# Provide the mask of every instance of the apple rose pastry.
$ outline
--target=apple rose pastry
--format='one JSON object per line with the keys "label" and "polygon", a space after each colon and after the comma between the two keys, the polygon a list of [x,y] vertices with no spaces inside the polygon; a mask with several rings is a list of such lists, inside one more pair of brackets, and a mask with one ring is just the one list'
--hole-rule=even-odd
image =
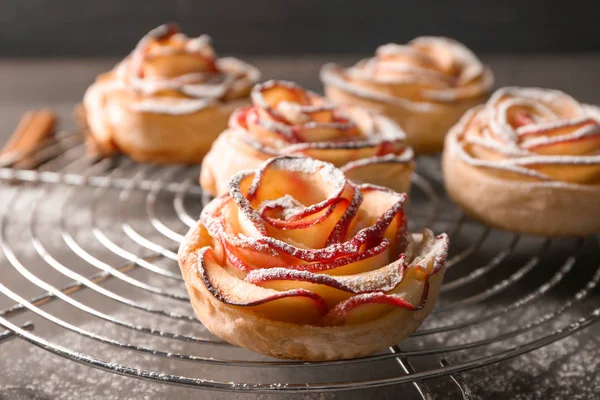
{"label": "apple rose pastry", "polygon": [[580,236],[600,231],[600,108],[582,104],[564,93],[553,90],[526,88],[504,88],[496,92],[486,105],[474,108],[451,130],[447,139],[443,157],[443,165],[446,187],[451,197],[470,215],[490,225],[509,230],[547,236]]}
{"label": "apple rose pastry", "polygon": [[279,157],[266,161],[259,169],[242,171],[230,180],[228,193],[218,197],[208,204],[202,213],[198,225],[191,229],[179,250],[179,262],[193,306],[200,320],[210,331],[231,343],[269,356],[307,360],[330,360],[365,356],[399,342],[414,331],[433,308],[443,278],[448,239],[445,234],[435,237],[428,229],[418,236],[408,233],[403,207],[407,196],[382,187],[366,184],[359,185],[346,180],[342,171],[331,164],[309,158]]}
{"label": "apple rose pastry", "polygon": [[228,182],[233,175],[241,170],[257,168],[267,159],[282,155],[304,156],[332,163],[343,171],[347,177],[357,183],[370,183],[385,186],[399,192],[409,192],[411,174],[414,168],[413,152],[404,142],[405,136],[402,130],[390,120],[374,112],[354,107],[343,108],[327,103],[323,97],[305,90],[294,83],[282,81],[270,81],[255,86],[252,91],[252,106],[238,110],[231,117],[229,127],[216,141],[203,162],[200,180],[202,188],[212,194],[222,194],[228,192]]}
{"label": "apple rose pastry", "polygon": [[214,140],[227,126],[228,119],[233,110],[248,103],[249,93],[253,84],[259,79],[259,72],[253,67],[234,58],[217,58],[208,37],[189,38],[179,31],[177,27],[169,24],[161,26],[148,33],[138,44],[131,54],[122,61],[110,72],[100,75],[84,96],[83,105],[84,120],[96,151],[106,155],[119,150],[142,162],[167,163],[199,163]]}
{"label": "apple rose pastry", "polygon": [[441,151],[446,133],[468,109],[485,101],[493,85],[494,79],[491,70],[483,64],[470,50],[460,43],[443,37],[419,37],[405,45],[389,44],[378,47],[374,58],[361,60],[354,66],[346,69],[334,64],[326,64],[321,71],[321,78],[324,84],[327,97],[337,103],[348,104],[375,109],[397,122],[406,131],[408,144],[414,149],[417,154]]}

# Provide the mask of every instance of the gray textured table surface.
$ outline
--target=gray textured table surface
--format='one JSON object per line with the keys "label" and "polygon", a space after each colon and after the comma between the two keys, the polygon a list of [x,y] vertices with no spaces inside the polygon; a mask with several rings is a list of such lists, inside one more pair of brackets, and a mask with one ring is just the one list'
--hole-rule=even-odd
{"label": "gray textured table surface", "polygon": [[[0,399],[45,399],[130,398],[135,399],[156,398],[249,399],[276,398],[271,396],[200,392],[143,382],[132,384],[124,378],[70,363],[18,340],[0,346]],[[517,359],[464,374],[476,396],[500,399],[585,399],[600,398],[600,337],[598,326]],[[72,108],[96,74],[112,66],[116,60],[16,60],[0,61],[0,142],[4,142],[25,110],[49,106],[57,111],[65,128],[72,127],[71,116]],[[582,101],[600,104],[600,55],[538,56],[492,56],[484,57],[496,72],[497,86],[514,85],[527,85],[562,89]],[[279,78],[294,80],[314,90],[321,90],[317,77],[319,68],[325,62],[334,60],[348,65],[359,57],[305,57],[299,59],[263,58],[252,60],[262,71],[264,79]],[[392,387],[372,392],[364,392],[351,396],[344,393],[289,396],[282,398],[331,399],[403,398],[402,392]],[[550,309],[561,303],[561,297],[549,299],[548,305]],[[7,260],[0,258],[0,271],[8,271]],[[587,265],[597,262],[598,254],[588,255]],[[28,206],[26,202],[17,207],[25,214]],[[7,207],[6,198],[0,195],[1,207]],[[0,299],[0,309],[6,304],[6,299]],[[75,336],[73,346],[82,345]],[[53,227],[50,214],[47,225]],[[19,225],[19,217],[15,217],[15,227]],[[49,331],[51,337],[56,333]]]}

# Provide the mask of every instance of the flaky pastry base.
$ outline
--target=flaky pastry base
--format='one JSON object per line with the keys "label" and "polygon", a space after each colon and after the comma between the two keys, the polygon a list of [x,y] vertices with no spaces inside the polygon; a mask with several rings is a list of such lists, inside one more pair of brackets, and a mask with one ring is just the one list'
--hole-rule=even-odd
{"label": "flaky pastry base", "polygon": [[556,236],[584,236],[600,231],[600,186],[596,185],[560,184],[504,179],[485,172],[462,161],[448,145],[443,153],[442,166],[446,188],[450,196],[464,211],[468,215],[490,226],[517,232],[551,237]]}
{"label": "flaky pastry base", "polygon": [[223,130],[227,128],[229,117],[234,110],[250,103],[248,98],[217,103],[188,114],[170,114],[138,111],[130,108],[131,102],[139,100],[136,94],[126,91],[116,91],[106,92],[98,82],[89,88],[85,95],[83,103],[87,129],[101,153],[108,154],[117,151],[127,154],[136,161],[163,164],[195,164],[200,163],[214,141]]}

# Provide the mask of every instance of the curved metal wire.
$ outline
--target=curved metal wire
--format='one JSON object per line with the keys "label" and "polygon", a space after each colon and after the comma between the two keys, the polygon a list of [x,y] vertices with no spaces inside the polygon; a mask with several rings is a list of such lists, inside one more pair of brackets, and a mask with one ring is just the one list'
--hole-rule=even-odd
{"label": "curved metal wire", "polygon": [[[118,245],[109,238],[98,225],[98,209],[99,203],[103,196],[110,187],[106,186],[103,187],[98,187],[93,193],[91,209],[92,210],[91,217],[92,217],[91,226],[92,231],[100,243],[101,243],[108,249],[117,255],[131,262],[138,264],[143,268],[162,276],[176,280],[183,281],[180,275],[155,265],[155,264],[147,262],[133,253]],[[135,186],[147,181],[129,179],[121,188],[121,193],[125,193],[133,188],[142,186]],[[115,179],[114,175],[124,169],[123,165],[106,174],[107,178]],[[149,185],[150,190],[153,185]]]}
{"label": "curved metal wire", "polygon": [[514,250],[520,239],[520,235],[514,234],[512,239],[507,248],[498,252],[496,256],[487,263],[478,268],[477,268],[465,275],[450,282],[445,282],[441,290],[442,293],[458,289],[472,282],[478,278],[490,272],[501,264]]}
{"label": "curved metal wire", "polygon": [[[158,253],[172,260],[177,260],[177,255],[175,251],[172,251],[160,245],[149,239],[135,230],[128,221],[127,206],[131,198],[136,183],[144,177],[149,170],[146,168],[140,168],[138,172],[132,177],[130,186],[119,194],[119,202],[120,218],[122,222],[121,226],[124,233],[134,241],[153,252]],[[156,181],[156,184],[149,193],[155,192],[157,185],[159,189],[163,186],[162,179],[164,179],[170,174],[174,174],[175,172],[174,168],[167,167],[167,174]]]}
{"label": "curved metal wire", "polygon": [[230,391],[232,390],[264,392],[310,392],[337,391],[353,389],[366,389],[441,377],[478,368],[512,358],[537,349],[564,338],[593,324],[600,321],[600,308],[597,308],[587,316],[552,333],[522,345],[487,356],[478,358],[452,365],[391,378],[385,378],[361,381],[318,384],[260,383],[228,382],[181,376],[131,367],[111,362],[76,352],[65,347],[50,342],[26,331],[0,316],[0,325],[12,331],[18,336],[36,346],[77,362],[96,368],[107,370],[111,372],[135,378],[185,386],[199,387],[212,390]]}

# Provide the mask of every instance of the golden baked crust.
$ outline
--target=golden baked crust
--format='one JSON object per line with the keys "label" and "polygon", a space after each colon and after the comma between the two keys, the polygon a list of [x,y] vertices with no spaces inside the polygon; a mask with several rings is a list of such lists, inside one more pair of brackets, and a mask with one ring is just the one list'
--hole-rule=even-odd
{"label": "golden baked crust", "polygon": [[505,88],[496,92],[486,105],[473,109],[452,129],[447,138],[443,158],[443,169],[446,187],[450,196],[470,215],[492,226],[519,232],[548,236],[582,236],[600,231],[600,129],[600,111],[597,107],[583,105],[562,92],[544,89],[518,88]]}
{"label": "golden baked crust", "polygon": [[83,102],[86,126],[99,152],[106,154],[118,151],[128,154],[137,161],[159,163],[199,163],[214,140],[226,126],[230,115],[235,109],[247,104],[251,87],[259,78],[259,72],[253,67],[234,58],[216,58],[208,37],[189,38],[172,25],[163,25],[150,32],[139,42],[134,51],[111,71],[99,76],[86,92]]}
{"label": "golden baked crust", "polygon": [[332,360],[366,356],[399,342],[416,330],[433,308],[443,279],[448,240],[446,235],[434,236],[428,229],[418,236],[408,233],[402,207],[407,195],[371,185],[356,185],[345,179],[341,171],[330,164],[306,158],[280,157],[269,160],[258,170],[240,172],[231,180],[230,193],[218,197],[205,208],[198,224],[190,230],[179,250],[179,262],[194,310],[203,324],[212,332],[231,343],[269,356],[303,360]]}
{"label": "golden baked crust", "polygon": [[219,195],[227,192],[227,185],[231,177],[241,170],[257,168],[267,159],[281,155],[304,156],[330,162],[343,170],[347,177],[357,183],[370,183],[388,187],[399,192],[408,192],[414,164],[412,150],[404,144],[405,136],[401,129],[390,120],[372,111],[355,107],[338,107],[328,103],[321,97],[290,82],[280,81],[271,81],[255,86],[252,92],[252,106],[241,109],[232,115],[228,129],[220,135],[203,161],[200,182],[205,191]]}
{"label": "golden baked crust", "polygon": [[405,45],[389,44],[381,46],[377,49],[375,57],[359,61],[355,66],[346,69],[334,64],[326,64],[321,71],[321,79],[325,87],[325,93],[330,100],[340,104],[348,104],[377,110],[398,123],[406,133],[408,143],[417,154],[437,152],[442,149],[444,137],[448,131],[468,109],[485,101],[493,86],[494,79],[491,70],[483,64],[468,48],[453,40],[441,37],[419,37]]}

